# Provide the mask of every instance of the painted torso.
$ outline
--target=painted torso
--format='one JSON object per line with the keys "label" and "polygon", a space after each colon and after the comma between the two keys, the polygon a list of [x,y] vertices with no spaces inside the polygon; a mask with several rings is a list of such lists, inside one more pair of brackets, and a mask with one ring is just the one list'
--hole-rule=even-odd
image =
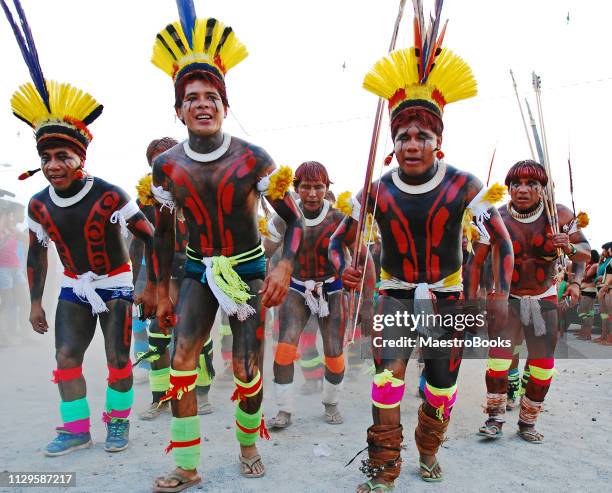
{"label": "painted torso", "polygon": [[[314,280],[318,281],[327,279],[335,275],[335,271],[329,259],[328,250],[330,238],[345,216],[339,210],[335,209],[328,202],[329,208],[324,217],[319,216],[311,220],[304,218],[304,233],[302,243],[295,258],[293,272],[294,277],[301,280]],[[277,231],[284,235],[285,224],[279,217],[275,215],[274,222]],[[325,207],[320,212],[324,212]]]}
{"label": "painted torso", "polygon": [[549,236],[552,232],[545,214],[543,212],[538,219],[530,223],[519,222],[508,213],[507,206],[502,206],[499,211],[512,241],[514,256],[514,268],[512,276],[511,293],[519,296],[524,295],[537,295],[545,292],[554,282],[556,251]]}
{"label": "painted torso", "polygon": [[257,244],[260,238],[257,225],[257,213],[260,195],[256,188],[258,182],[273,166],[272,160],[264,150],[233,136],[227,152],[217,160],[210,162],[197,162],[187,156],[181,143],[163,154],[155,161],[154,172],[159,183],[169,178],[169,186],[178,207],[182,208],[190,247],[205,256],[220,255],[230,256],[249,250]]}
{"label": "painted torso", "polygon": [[121,234],[120,222],[110,223],[111,216],[129,201],[129,197],[122,189],[99,178],[94,178],[91,190],[79,201],[73,205],[61,207],[54,203],[47,188],[36,194],[30,200],[28,213],[31,218],[42,226],[49,237],[54,243],[64,268],[76,275],[91,271],[99,275],[108,273],[129,261],[126,244]]}
{"label": "painted torso", "polygon": [[371,209],[378,187],[378,201],[375,218],[380,229],[382,246],[381,261],[382,269],[394,277],[410,282],[420,282],[435,283],[460,269],[462,264],[462,218],[464,210],[481,185],[476,178],[447,164],[446,171],[440,183],[432,190],[419,194],[407,193],[399,189],[393,180],[394,169],[385,174],[380,181],[372,185],[370,204]]}

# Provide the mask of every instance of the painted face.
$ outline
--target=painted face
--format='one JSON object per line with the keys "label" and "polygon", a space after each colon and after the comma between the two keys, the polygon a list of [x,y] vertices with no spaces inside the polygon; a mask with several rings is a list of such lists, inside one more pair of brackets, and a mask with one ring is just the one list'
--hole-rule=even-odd
{"label": "painted face", "polygon": [[440,147],[442,139],[429,129],[420,126],[413,122],[401,127],[397,131],[394,143],[394,149],[396,158],[403,173],[408,176],[418,176],[427,172],[433,165],[435,161],[435,150]]}
{"label": "painted face", "polygon": [[81,167],[81,161],[78,155],[69,147],[53,147],[45,150],[41,155],[41,167],[44,175],[54,189],[61,191],[68,189],[74,181],[81,179],[82,175],[80,171]]}
{"label": "painted face", "polygon": [[217,90],[210,82],[197,79],[189,82],[185,85],[184,97],[181,106],[176,109],[177,115],[190,131],[198,136],[207,137],[216,134],[221,128],[224,119],[226,115],[220,94]]}
{"label": "painted face", "polygon": [[521,178],[510,183],[509,191],[513,207],[519,212],[530,210],[539,202],[542,192],[542,186],[538,181],[527,178]]}
{"label": "painted face", "polygon": [[317,181],[309,181],[303,180],[298,184],[297,191],[304,210],[315,212],[321,208],[328,188],[324,182],[319,180]]}

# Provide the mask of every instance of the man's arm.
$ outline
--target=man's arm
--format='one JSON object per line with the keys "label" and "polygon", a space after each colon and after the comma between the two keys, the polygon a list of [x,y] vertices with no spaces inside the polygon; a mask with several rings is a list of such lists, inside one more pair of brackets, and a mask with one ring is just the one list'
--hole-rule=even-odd
{"label": "man's arm", "polygon": [[466,264],[466,271],[464,277],[464,290],[466,299],[471,300],[477,299],[479,290],[483,267],[487,258],[490,253],[491,249],[489,242],[484,243],[476,240],[473,244],[473,255],[470,256]]}
{"label": "man's arm", "polygon": [[46,320],[46,315],[42,306],[42,300],[48,267],[47,252],[47,248],[40,243],[35,233],[32,231],[29,232],[29,246],[27,258],[27,270],[31,304],[30,317],[29,319],[34,331],[43,334],[48,331],[48,324]]}
{"label": "man's arm", "polygon": [[514,263],[514,257],[512,243],[508,232],[498,211],[493,209],[490,216],[484,223],[490,236],[495,295],[495,298],[507,300],[509,295]]}
{"label": "man's arm", "polygon": [[[176,211],[173,204],[166,202],[159,205],[157,212],[154,239],[154,250],[157,263],[157,294],[158,298],[157,311],[157,318],[161,328],[165,329],[175,325],[174,309],[172,300],[170,300],[170,282],[175,242],[175,221]],[[161,155],[154,163],[152,185],[160,188],[166,193],[169,201],[172,194],[171,182],[161,169],[163,164]]]}
{"label": "man's arm", "polygon": [[141,210],[130,218],[127,223],[128,228],[134,237],[132,244],[139,243],[144,246],[147,274],[147,281],[143,292],[139,294],[135,301],[138,304],[142,303],[144,306],[144,318],[147,318],[155,314],[156,296],[156,286],[157,278],[155,264],[154,239],[154,230],[153,226],[145,216]]}
{"label": "man's arm", "polygon": [[[557,206],[559,223],[561,232],[552,236],[553,245],[558,248],[561,248],[565,254],[569,256],[572,262],[586,262],[590,261],[591,255],[591,250],[589,244],[581,230],[576,227],[576,219],[572,211],[565,206],[558,204]],[[567,233],[562,231],[564,226],[570,227]]]}

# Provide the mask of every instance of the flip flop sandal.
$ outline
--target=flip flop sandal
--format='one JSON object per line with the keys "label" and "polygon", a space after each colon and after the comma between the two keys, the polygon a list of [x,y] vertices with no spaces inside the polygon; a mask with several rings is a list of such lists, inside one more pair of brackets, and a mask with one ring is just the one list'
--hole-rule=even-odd
{"label": "flip flop sandal", "polygon": [[166,481],[174,480],[178,482],[177,486],[171,487],[162,487],[155,484],[153,488],[153,493],[174,493],[182,491],[201,482],[201,477],[197,475],[194,479],[190,479],[177,473],[172,473],[164,477],[163,476],[156,478],[156,483],[158,479]]}
{"label": "flip flop sandal", "polygon": [[539,444],[543,443],[544,436],[540,433],[534,430],[518,430],[517,433],[522,439],[529,443],[534,444]]}
{"label": "flip flop sandal", "polygon": [[[261,462],[261,458],[259,454],[255,455],[255,456],[248,458],[239,455],[239,461],[241,466],[240,470],[240,474],[244,477],[249,478],[259,478],[265,475],[265,469],[260,473],[253,473],[253,467],[258,461]],[[250,472],[245,472],[243,466],[247,466]]]}
{"label": "flip flop sandal", "polygon": [[368,480],[365,484],[369,489],[369,492],[373,492],[376,493],[377,491],[384,492],[391,491],[394,487],[394,485],[388,485],[384,483],[373,483],[372,480]]}
{"label": "flip flop sandal", "polygon": [[435,478],[431,477],[431,474],[432,474],[434,469],[439,465],[437,459],[432,466],[428,466],[422,462],[419,462],[419,464],[420,468],[429,474],[430,476],[423,476],[421,473],[421,479],[426,482],[440,482],[444,479],[443,478],[442,476]]}
{"label": "flip flop sandal", "polygon": [[277,416],[269,420],[267,424],[268,428],[272,430],[277,430],[284,429],[288,427],[292,424],[291,417],[290,413],[286,418],[286,420],[279,420]]}
{"label": "flip flop sandal", "polygon": [[496,426],[492,424],[488,424],[484,423],[486,424],[479,429],[478,436],[487,437],[485,438],[495,439],[499,438],[503,436],[503,431]]}

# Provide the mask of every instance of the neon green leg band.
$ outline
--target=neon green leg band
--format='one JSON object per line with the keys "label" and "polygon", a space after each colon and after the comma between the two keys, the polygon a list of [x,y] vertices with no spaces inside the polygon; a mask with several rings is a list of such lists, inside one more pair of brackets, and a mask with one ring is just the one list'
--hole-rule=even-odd
{"label": "neon green leg band", "polygon": [[251,446],[255,444],[259,435],[259,428],[261,424],[262,416],[262,411],[261,407],[255,414],[249,414],[244,411],[237,405],[236,408],[236,436],[239,443],[243,446]]}
{"label": "neon green leg band", "polygon": [[194,441],[200,438],[200,420],[198,415],[194,416],[181,418],[173,417],[171,423],[171,440],[172,452],[176,465],[182,469],[191,470],[196,469],[200,462],[200,449],[201,447],[199,443],[194,445],[184,447],[180,446],[181,443]]}
{"label": "neon green leg band", "polygon": [[120,392],[113,389],[107,386],[106,397],[106,411],[109,412],[113,410],[116,411],[122,411],[130,409],[132,406],[134,398],[134,392],[132,388],[126,392]]}
{"label": "neon green leg band", "polygon": [[196,386],[204,387],[205,386],[210,386],[215,376],[214,369],[212,365],[213,351],[213,345],[212,340],[209,336],[209,338],[204,345],[200,355],[199,356],[199,364],[198,373],[196,381]]}
{"label": "neon green leg band", "polygon": [[60,412],[62,420],[65,423],[85,419],[90,417],[90,412],[89,407],[87,401],[85,397],[72,401],[61,401],[60,406]]}
{"label": "neon green leg band", "polygon": [[151,369],[149,372],[149,384],[151,392],[166,392],[170,386],[169,379],[170,372],[169,368],[161,368],[163,369],[155,370]]}
{"label": "neon green leg band", "polygon": [[319,365],[323,365],[323,360],[321,356],[320,355],[308,360],[300,359],[299,362],[300,367],[305,368],[313,368]]}

